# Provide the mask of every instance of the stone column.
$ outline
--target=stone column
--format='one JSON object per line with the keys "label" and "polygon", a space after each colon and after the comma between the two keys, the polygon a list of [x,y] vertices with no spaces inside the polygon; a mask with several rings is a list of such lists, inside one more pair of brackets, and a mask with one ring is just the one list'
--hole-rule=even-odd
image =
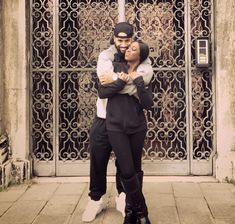
{"label": "stone column", "polygon": [[28,159],[29,151],[29,101],[28,81],[29,77],[28,67],[28,59],[27,55],[28,43],[27,37],[28,33],[26,19],[26,0],[2,0],[2,13],[3,20],[2,33],[4,45],[4,58],[5,62],[3,67],[5,79],[5,100],[4,115],[6,122],[6,128],[9,135],[13,158],[14,160]]}
{"label": "stone column", "polygon": [[121,0],[118,0],[118,22],[125,22],[126,21],[125,16],[125,1]]}
{"label": "stone column", "polygon": [[235,13],[234,15],[235,7],[235,0],[216,0],[215,10],[215,27],[216,37],[215,41],[216,49],[216,93],[217,91],[216,98],[217,132],[217,146],[218,158],[216,162],[216,177],[220,180],[234,180],[235,176]]}

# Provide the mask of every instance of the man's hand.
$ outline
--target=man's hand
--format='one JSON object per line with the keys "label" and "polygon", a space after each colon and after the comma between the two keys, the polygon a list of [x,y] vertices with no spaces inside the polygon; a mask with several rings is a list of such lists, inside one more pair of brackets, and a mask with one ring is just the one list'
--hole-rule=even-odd
{"label": "man's hand", "polygon": [[99,78],[101,85],[107,85],[112,83],[118,79],[116,78],[119,78],[126,82],[128,82],[129,78],[129,75],[125,73],[121,72],[123,73],[114,73],[110,72],[106,72],[102,74]]}
{"label": "man's hand", "polygon": [[129,75],[125,73],[121,72],[123,73],[119,73],[118,76],[118,78],[126,82],[128,82],[129,78]]}
{"label": "man's hand", "polygon": [[116,73],[110,72],[106,72],[102,74],[99,78],[100,83],[103,85],[107,85],[113,82],[114,80],[113,79],[113,75]]}

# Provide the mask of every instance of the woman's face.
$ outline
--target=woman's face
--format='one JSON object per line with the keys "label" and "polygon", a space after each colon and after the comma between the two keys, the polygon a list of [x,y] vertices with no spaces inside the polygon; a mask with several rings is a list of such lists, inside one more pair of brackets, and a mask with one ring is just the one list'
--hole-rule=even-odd
{"label": "woman's face", "polygon": [[132,42],[128,49],[126,51],[125,56],[125,60],[128,61],[138,61],[140,58],[140,48],[138,42]]}

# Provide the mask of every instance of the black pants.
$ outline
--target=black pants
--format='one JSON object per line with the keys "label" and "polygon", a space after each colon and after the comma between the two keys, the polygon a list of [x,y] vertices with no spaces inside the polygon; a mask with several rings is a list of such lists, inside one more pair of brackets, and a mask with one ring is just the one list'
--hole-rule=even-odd
{"label": "black pants", "polygon": [[[96,117],[91,128],[90,133],[90,184],[89,191],[90,189],[89,196],[90,196],[92,200],[99,200],[106,192],[107,185],[107,181],[106,177],[107,175],[107,168],[110,156],[112,149],[111,145],[109,141],[107,132],[105,119],[97,118]],[[117,169],[116,180],[116,185],[118,193],[120,193],[124,191],[119,179],[118,168]],[[116,167],[118,167],[117,161],[116,163]]]}
{"label": "black pants", "polygon": [[120,169],[120,171],[122,178],[127,179],[132,177],[138,173],[142,171],[142,167],[141,163],[142,153],[146,131],[143,131],[129,135],[121,132],[118,132],[108,131],[109,140],[115,153],[118,163],[119,164],[118,169]]}

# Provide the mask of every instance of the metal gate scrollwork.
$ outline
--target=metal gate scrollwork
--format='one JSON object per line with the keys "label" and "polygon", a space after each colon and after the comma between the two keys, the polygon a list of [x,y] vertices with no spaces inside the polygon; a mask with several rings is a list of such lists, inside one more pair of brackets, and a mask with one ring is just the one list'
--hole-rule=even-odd
{"label": "metal gate scrollwork", "polygon": [[[97,86],[96,65],[98,56],[101,51],[109,46],[113,28],[118,21],[119,9],[118,0],[31,0],[31,106],[32,110],[31,119],[31,139],[32,155],[34,159],[35,173],[39,175],[88,175],[89,149],[89,130],[96,112]],[[195,41],[197,37],[208,37],[211,45],[213,47],[213,0],[188,1],[182,0],[125,0],[125,18],[134,26],[136,37],[148,43],[150,48],[150,58],[154,71],[152,82],[154,106],[150,112],[146,112],[149,127],[143,152],[143,157],[146,173],[153,174],[205,174],[212,174],[212,158],[214,151],[214,121],[213,110],[214,83],[213,66],[200,70],[196,67],[195,58]],[[214,55],[212,48],[210,54]]]}
{"label": "metal gate scrollwork", "polygon": [[193,0],[190,5],[191,19],[191,41],[192,45],[191,64],[192,69],[191,73],[192,77],[192,119],[193,145],[193,159],[198,160],[209,160],[214,152],[213,141],[214,132],[213,103],[213,79],[212,75],[213,73],[212,68],[208,68],[208,69],[200,72],[196,70],[195,51],[195,41],[197,37],[208,37],[212,46],[212,1],[207,0],[199,1]]}
{"label": "metal gate scrollwork", "polygon": [[32,140],[33,156],[39,161],[51,161],[54,159],[53,136],[53,105],[54,101],[53,94],[53,81],[54,77],[53,70],[54,63],[53,54],[53,6],[50,1],[34,1],[32,8],[32,22],[31,26],[33,27],[31,38],[31,45],[33,46],[31,50],[31,77],[32,99],[31,103],[32,113]]}
{"label": "metal gate scrollwork", "polygon": [[133,24],[137,24],[136,29],[137,36],[149,44],[151,52],[150,54],[154,71],[154,78],[152,81],[155,105],[153,110],[148,115],[148,121],[149,127],[144,153],[144,158],[154,161],[159,160],[184,160],[188,158],[186,143],[186,96],[185,75],[186,71],[185,62],[185,37],[184,16],[185,12],[184,1],[139,1],[134,5],[132,1],[128,1],[127,6],[127,17]]}
{"label": "metal gate scrollwork", "polygon": [[65,161],[72,160],[87,160],[89,157],[88,149],[89,139],[89,130],[96,111],[96,103],[97,95],[95,86],[96,82],[95,71],[98,53],[107,47],[112,34],[112,28],[116,22],[117,16],[117,4],[113,1],[70,1],[60,0],[59,7],[59,66],[58,70],[59,76],[59,135],[59,160]]}

